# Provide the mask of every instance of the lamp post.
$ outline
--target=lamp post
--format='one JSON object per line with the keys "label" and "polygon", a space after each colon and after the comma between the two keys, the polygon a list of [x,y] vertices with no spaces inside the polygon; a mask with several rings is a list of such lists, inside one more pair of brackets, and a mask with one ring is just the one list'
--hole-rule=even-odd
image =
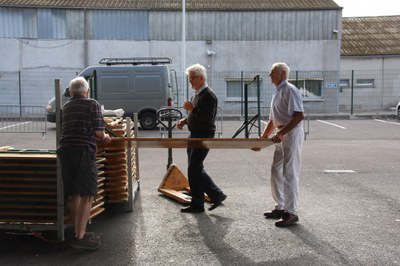
{"label": "lamp post", "polygon": [[[186,46],[185,42],[186,36],[186,20],[185,22],[186,5],[185,0],[182,0],[182,90],[183,88],[182,94],[185,90],[185,74],[186,56]],[[185,96],[184,99],[188,99],[188,95]]]}

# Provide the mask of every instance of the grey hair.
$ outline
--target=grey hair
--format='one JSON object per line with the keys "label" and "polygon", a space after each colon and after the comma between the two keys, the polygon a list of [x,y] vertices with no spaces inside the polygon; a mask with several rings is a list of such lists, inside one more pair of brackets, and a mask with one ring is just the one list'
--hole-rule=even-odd
{"label": "grey hair", "polygon": [[271,68],[271,72],[274,68],[275,69],[277,70],[279,74],[284,73],[286,74],[286,78],[288,78],[290,74],[290,70],[289,66],[285,63],[277,62],[279,63],[274,63]]}
{"label": "grey hair", "polygon": [[81,77],[76,77],[70,81],[69,87],[69,91],[71,96],[84,96],[87,92],[89,89],[89,85],[85,78]]}
{"label": "grey hair", "polygon": [[192,74],[203,77],[204,80],[207,80],[207,75],[205,67],[199,64],[195,64],[190,66],[185,70],[186,75]]}

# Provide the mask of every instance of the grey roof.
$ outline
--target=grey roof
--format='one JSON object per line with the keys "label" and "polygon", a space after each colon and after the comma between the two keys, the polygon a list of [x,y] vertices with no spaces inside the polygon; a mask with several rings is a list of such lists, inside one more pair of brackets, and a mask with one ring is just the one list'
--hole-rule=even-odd
{"label": "grey roof", "polygon": [[[85,0],[0,0],[0,6],[5,7],[30,7],[63,8],[81,8],[104,9],[129,9],[152,10],[182,10],[182,0]],[[297,10],[342,9],[332,0],[186,0],[186,6],[187,10],[247,10]]]}
{"label": "grey roof", "polygon": [[349,17],[343,18],[342,24],[342,39],[341,56],[361,56],[384,55],[400,55],[400,16],[382,16],[380,17]]}

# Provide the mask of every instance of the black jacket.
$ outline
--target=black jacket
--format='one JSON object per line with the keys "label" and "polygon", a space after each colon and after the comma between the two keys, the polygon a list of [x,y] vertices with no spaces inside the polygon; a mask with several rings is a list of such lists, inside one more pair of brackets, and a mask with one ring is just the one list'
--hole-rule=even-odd
{"label": "black jacket", "polygon": [[199,95],[195,95],[192,101],[194,108],[192,112],[190,112],[187,118],[187,124],[188,128],[191,133],[203,133],[212,132],[216,130],[215,121],[217,110],[218,100],[214,92],[211,88],[207,87],[201,91]]}

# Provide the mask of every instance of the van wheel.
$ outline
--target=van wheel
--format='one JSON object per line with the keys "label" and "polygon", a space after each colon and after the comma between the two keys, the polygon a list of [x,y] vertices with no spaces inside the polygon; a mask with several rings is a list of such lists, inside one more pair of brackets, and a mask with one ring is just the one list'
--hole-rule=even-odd
{"label": "van wheel", "polygon": [[154,113],[150,112],[146,112],[141,115],[140,122],[141,128],[145,130],[151,130],[156,128],[157,122],[156,116]]}
{"label": "van wheel", "polygon": [[400,119],[400,106],[397,111],[397,117],[399,121]]}

